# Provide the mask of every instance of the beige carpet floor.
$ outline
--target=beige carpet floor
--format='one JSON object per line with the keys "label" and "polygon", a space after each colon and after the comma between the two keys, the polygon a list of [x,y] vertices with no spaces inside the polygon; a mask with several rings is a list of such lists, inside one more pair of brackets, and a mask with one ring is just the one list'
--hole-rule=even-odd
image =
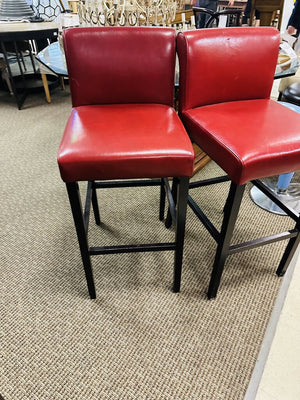
{"label": "beige carpet floor", "polygon": [[[69,399],[180,400],[243,400],[281,281],[274,273],[284,244],[276,244],[229,257],[217,299],[208,301],[206,295],[216,245],[189,209],[188,213],[181,294],[171,292],[173,255],[167,252],[93,257],[97,300],[89,299],[74,228],[64,184],[61,180],[56,162],[57,150],[70,107],[69,93],[56,88],[50,105],[46,103],[42,94],[28,96],[22,111],[18,111],[13,98],[0,91],[0,284],[0,394],[6,400],[65,400]],[[138,189],[106,189],[98,194],[103,225],[100,229],[91,221],[90,243],[129,243],[138,240],[172,240],[173,236],[158,219],[158,190],[152,188]],[[287,218],[268,213],[255,206],[246,194],[235,235],[235,240],[276,232],[292,226]],[[228,183],[192,192],[217,223],[221,222],[223,204]],[[212,161],[198,175],[205,177],[218,173],[218,169]]]}

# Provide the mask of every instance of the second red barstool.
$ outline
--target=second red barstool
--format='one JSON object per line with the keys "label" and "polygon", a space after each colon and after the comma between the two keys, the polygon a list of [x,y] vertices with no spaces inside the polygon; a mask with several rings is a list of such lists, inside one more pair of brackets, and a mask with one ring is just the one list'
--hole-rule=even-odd
{"label": "second red barstool", "polygon": [[[190,192],[194,189],[205,190],[205,185],[231,180],[230,190],[224,209],[224,215],[221,230],[217,230],[196,202],[189,196],[189,205],[205,226],[217,243],[217,248],[208,291],[208,298],[216,297],[227,256],[284,239],[288,242],[277,270],[277,275],[283,275],[299,243],[300,218],[297,212],[281,203],[279,198],[261,182],[260,178],[300,170],[300,115],[270,99],[270,96],[279,48],[279,32],[275,28],[260,28],[234,28],[187,31],[178,35],[177,44],[180,68],[179,114],[192,140],[200,146],[228,175],[217,178],[191,183]],[[246,184],[249,180],[287,213],[295,222],[294,229],[244,243],[232,245],[231,240]]]}

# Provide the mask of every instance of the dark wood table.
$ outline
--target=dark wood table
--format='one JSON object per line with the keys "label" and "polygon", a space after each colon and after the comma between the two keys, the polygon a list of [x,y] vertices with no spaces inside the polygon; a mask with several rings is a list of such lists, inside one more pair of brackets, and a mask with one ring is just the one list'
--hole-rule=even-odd
{"label": "dark wood table", "polygon": [[256,10],[260,12],[260,26],[268,26],[272,25],[272,21],[274,13],[278,11],[279,11],[278,24],[278,28],[280,31],[283,10],[284,0],[252,0],[252,6],[250,18],[250,25],[253,25],[254,16]]}

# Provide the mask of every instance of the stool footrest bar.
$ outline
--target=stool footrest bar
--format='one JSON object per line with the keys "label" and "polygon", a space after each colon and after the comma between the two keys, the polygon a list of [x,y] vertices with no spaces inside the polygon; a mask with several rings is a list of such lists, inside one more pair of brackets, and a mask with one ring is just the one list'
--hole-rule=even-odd
{"label": "stool footrest bar", "polygon": [[209,219],[203,212],[197,204],[192,198],[189,194],[188,199],[188,204],[196,215],[200,220],[203,224],[204,226],[209,232],[216,242],[218,242],[220,237],[220,233],[215,227]]}
{"label": "stool footrest bar", "polygon": [[221,183],[226,182],[231,180],[228,175],[224,175],[226,176],[222,176],[208,179],[192,182],[190,182],[189,187],[189,189],[191,189],[209,185]]}
{"label": "stool footrest bar", "polygon": [[90,255],[113,254],[126,253],[138,252],[155,251],[168,251],[175,250],[176,246],[176,242],[171,242],[169,243],[152,243],[148,244],[126,245],[112,246],[94,247],[90,247],[89,252]]}
{"label": "stool footrest bar", "polygon": [[297,236],[299,231],[295,230],[291,230],[284,232],[264,237],[250,241],[230,246],[229,248],[228,255],[233,254],[252,249],[275,242],[292,238]]}
{"label": "stool footrest bar", "polygon": [[161,179],[135,179],[137,180],[111,181],[96,181],[95,180],[94,185],[96,189],[101,188],[110,188],[131,187],[152,186],[157,186],[161,184]]}

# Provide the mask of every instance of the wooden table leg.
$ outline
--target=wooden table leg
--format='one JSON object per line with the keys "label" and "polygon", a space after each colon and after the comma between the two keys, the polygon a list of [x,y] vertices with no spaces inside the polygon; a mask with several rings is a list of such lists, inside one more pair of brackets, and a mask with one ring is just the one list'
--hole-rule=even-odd
{"label": "wooden table leg", "polygon": [[46,99],[48,103],[51,103],[51,99],[49,89],[47,78],[46,74],[44,74],[42,73],[41,75],[44,88]]}
{"label": "wooden table leg", "polygon": [[65,90],[64,77],[62,76],[60,76],[60,81],[61,89],[64,90]]}

